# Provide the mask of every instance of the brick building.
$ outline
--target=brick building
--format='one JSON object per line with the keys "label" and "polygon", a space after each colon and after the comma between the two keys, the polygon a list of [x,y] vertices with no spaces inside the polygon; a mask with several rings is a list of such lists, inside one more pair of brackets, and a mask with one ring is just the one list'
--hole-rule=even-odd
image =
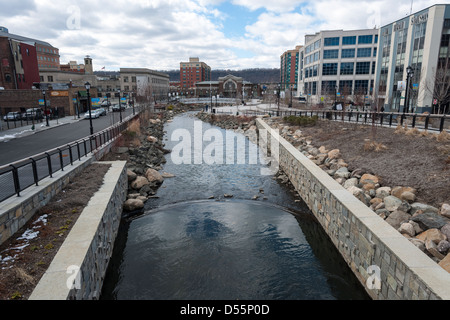
{"label": "brick building", "polygon": [[36,48],[32,44],[0,36],[0,87],[7,89],[31,89],[35,83],[39,83],[40,80],[38,66]]}
{"label": "brick building", "polygon": [[199,58],[194,58],[190,57],[189,62],[180,62],[180,81],[181,91],[187,91],[195,88],[195,83],[205,81],[211,81],[211,68],[205,63],[200,61]]}

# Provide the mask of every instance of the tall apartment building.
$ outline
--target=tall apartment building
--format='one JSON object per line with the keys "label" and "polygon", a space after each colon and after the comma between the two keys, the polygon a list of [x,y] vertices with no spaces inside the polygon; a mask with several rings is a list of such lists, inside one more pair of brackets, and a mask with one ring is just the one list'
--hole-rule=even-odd
{"label": "tall apartment building", "polygon": [[205,63],[200,61],[198,57],[191,57],[188,62],[180,62],[180,80],[181,90],[188,90],[191,88],[195,88],[195,83],[203,81],[211,81],[211,68]]}
{"label": "tall apartment building", "polygon": [[[436,108],[433,108],[433,103],[439,103],[437,94],[434,89],[443,89],[448,81],[443,78],[444,84],[437,79],[436,72],[439,68],[449,69],[450,41],[450,4],[437,4],[381,27],[379,31],[379,53],[377,59],[377,75],[375,97],[379,106],[384,106],[385,110],[400,112],[406,111],[423,112],[437,112]],[[441,111],[448,110],[448,102],[449,92],[444,92],[447,96],[447,102],[441,105]],[[413,73],[408,80],[408,66]],[[408,84],[408,99],[406,99],[406,84]],[[409,107],[405,108],[406,101],[410,102]],[[435,86],[444,86],[439,88]]]}
{"label": "tall apartment building", "polygon": [[296,46],[296,48],[292,50],[289,50],[283,53],[280,57],[281,62],[280,63],[280,78],[281,90],[292,89],[297,91],[298,76],[298,72],[299,54],[301,46]]}
{"label": "tall apartment building", "polygon": [[334,97],[345,102],[362,100],[372,92],[374,86],[378,40],[378,29],[365,29],[347,31],[341,30],[321,31],[313,35],[305,35],[305,45],[299,51],[299,64],[297,94],[301,97],[307,97],[311,103],[317,103],[326,102]]}

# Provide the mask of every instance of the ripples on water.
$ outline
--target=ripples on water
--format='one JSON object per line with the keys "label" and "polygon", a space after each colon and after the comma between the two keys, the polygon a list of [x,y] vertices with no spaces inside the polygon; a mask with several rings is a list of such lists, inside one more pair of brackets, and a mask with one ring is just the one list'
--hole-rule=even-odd
{"label": "ripples on water", "polygon": [[[160,198],[149,201],[144,215],[122,225],[103,289],[102,299],[162,299],[166,300],[203,299],[247,300],[346,299],[367,299],[366,294],[303,202],[296,202],[297,197],[270,176],[260,176],[260,165],[174,165],[168,154],[164,171],[175,174],[176,178],[166,179],[157,194]],[[166,148],[172,149],[177,142],[170,141],[171,132],[178,128],[193,128],[194,117],[182,114],[166,125],[167,137]],[[233,194],[232,200],[222,198],[224,193]],[[249,200],[255,195],[261,196],[258,201]],[[203,124],[204,130],[212,127],[207,124]],[[214,200],[205,200],[214,195]]]}

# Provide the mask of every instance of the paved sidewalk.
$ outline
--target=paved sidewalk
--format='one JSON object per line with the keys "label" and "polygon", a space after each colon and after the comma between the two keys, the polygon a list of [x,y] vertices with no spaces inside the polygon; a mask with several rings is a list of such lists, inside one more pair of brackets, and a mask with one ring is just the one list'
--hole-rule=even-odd
{"label": "paved sidewalk", "polygon": [[[15,128],[0,131],[0,142],[6,142],[18,138],[34,134],[41,131],[50,129],[55,127],[72,123],[77,122],[84,119],[82,117],[78,118],[73,116],[68,116],[60,119],[49,120],[49,126],[47,127],[45,121],[36,123],[34,125],[34,129],[31,123],[27,125]],[[1,124],[4,129],[7,125],[2,119]]]}

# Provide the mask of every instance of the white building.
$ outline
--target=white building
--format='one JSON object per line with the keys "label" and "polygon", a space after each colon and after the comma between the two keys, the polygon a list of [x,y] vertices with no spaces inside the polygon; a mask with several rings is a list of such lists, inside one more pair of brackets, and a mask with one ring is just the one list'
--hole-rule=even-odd
{"label": "white building", "polygon": [[[432,107],[433,103],[437,101],[436,96],[433,92],[436,76],[437,66],[444,65],[449,58],[450,18],[450,5],[437,4],[428,8],[384,26],[380,28],[379,39],[379,50],[377,60],[377,73],[374,97],[378,102],[378,106],[384,106],[385,110],[403,112],[406,102],[406,84],[408,84],[408,97],[409,107],[405,111],[421,113],[425,111],[436,112]],[[408,79],[407,71],[410,66],[413,74]],[[441,108],[448,106],[448,100]]]}
{"label": "white building", "polygon": [[152,96],[154,101],[163,101],[168,99],[169,87],[169,75],[165,73],[160,72],[144,68],[120,68],[120,86],[122,92],[133,92],[137,94],[137,96]]}
{"label": "white building", "polygon": [[322,103],[329,104],[337,100],[347,102],[363,102],[371,92],[374,86],[378,40],[378,29],[366,29],[362,30],[343,31],[345,30],[322,31],[315,34],[305,36],[305,44],[299,51],[299,64],[297,96],[306,98],[312,104]]}

